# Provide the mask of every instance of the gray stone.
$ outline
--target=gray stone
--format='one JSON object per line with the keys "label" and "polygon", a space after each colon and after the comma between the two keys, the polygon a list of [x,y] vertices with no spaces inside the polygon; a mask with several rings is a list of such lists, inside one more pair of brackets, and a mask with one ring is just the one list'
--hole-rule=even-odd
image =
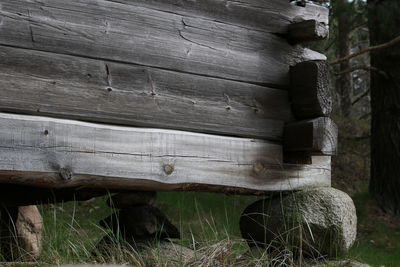
{"label": "gray stone", "polygon": [[313,188],[293,193],[289,195],[282,195],[273,197],[269,199],[258,201],[246,208],[241,218],[240,225],[242,235],[248,242],[250,246],[259,246],[271,248],[288,248],[292,250],[295,256],[303,255],[301,256],[315,258],[323,256],[333,257],[345,254],[355,241],[356,235],[357,218],[354,204],[351,198],[345,193],[335,189],[326,187],[327,188]]}
{"label": "gray stone", "polygon": [[18,217],[16,221],[16,227],[18,234],[18,239],[21,247],[24,254],[23,257],[33,259],[39,257],[42,247],[43,220],[37,206],[32,205],[30,206],[25,206],[19,207],[18,212]]}
{"label": "gray stone", "polygon": [[0,209],[0,251],[4,259],[8,261],[33,260],[39,256],[42,248],[42,241],[43,223],[42,218],[37,207],[32,205],[33,206],[9,207]]}

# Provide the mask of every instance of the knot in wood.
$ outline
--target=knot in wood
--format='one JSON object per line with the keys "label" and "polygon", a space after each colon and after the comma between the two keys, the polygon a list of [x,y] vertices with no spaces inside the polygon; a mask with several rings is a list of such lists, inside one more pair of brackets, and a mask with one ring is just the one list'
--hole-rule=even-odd
{"label": "knot in wood", "polygon": [[59,172],[60,177],[64,180],[71,180],[72,178],[72,174],[71,170],[70,170],[67,168],[61,168]]}
{"label": "knot in wood", "polygon": [[167,164],[163,166],[164,172],[168,175],[172,174],[174,170],[174,167],[168,164]]}
{"label": "knot in wood", "polygon": [[257,161],[257,162],[254,163],[253,168],[254,173],[258,175],[259,174],[265,169],[265,168],[262,162]]}

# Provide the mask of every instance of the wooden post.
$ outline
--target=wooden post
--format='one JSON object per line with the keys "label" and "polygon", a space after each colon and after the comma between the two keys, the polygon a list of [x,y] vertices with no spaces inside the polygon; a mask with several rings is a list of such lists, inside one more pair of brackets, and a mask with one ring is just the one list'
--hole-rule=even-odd
{"label": "wooden post", "polygon": [[329,116],[332,110],[332,103],[331,94],[329,90],[328,73],[328,66],[326,61],[321,61],[318,60],[314,61],[306,61],[297,64],[290,69],[291,88],[290,89],[290,97],[292,105],[292,111],[295,117],[299,119],[305,119],[323,116]]}

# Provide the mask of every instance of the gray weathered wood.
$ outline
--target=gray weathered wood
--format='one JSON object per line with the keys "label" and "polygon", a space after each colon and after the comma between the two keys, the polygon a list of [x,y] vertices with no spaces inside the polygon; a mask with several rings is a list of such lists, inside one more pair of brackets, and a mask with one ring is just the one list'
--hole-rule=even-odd
{"label": "gray weathered wood", "polygon": [[0,46],[0,111],[46,115],[79,119],[89,121],[160,128],[176,129],[236,136],[253,137],[274,140],[282,140],[284,122],[291,120],[291,114],[287,91],[274,89],[250,84],[144,67],[37,51]]}
{"label": "gray weathered wood", "polygon": [[[195,17],[191,15],[181,15],[160,9],[155,3],[152,8],[136,6],[133,2],[129,5],[103,0],[44,0],[40,1],[18,0],[2,0],[0,12],[0,44],[31,49],[134,64],[208,76],[287,88],[289,84],[289,65],[304,54],[302,49],[288,44],[286,40],[276,35],[262,31],[224,23],[209,19]],[[286,2],[271,11],[282,11],[294,8]],[[260,9],[264,8],[260,2]],[[257,9],[253,6],[251,10]]]}
{"label": "gray weathered wood", "polygon": [[329,76],[328,63],[325,61],[306,61],[297,64],[290,69],[291,82],[290,97],[292,104],[293,115],[297,118],[301,119],[308,118],[313,118],[321,116],[329,116],[332,110],[332,100],[329,85],[329,81],[328,74]]}
{"label": "gray weathered wood", "polygon": [[300,43],[305,42],[322,40],[327,38],[329,34],[329,29],[327,25],[318,21],[314,20],[306,20],[308,21],[303,21],[295,23],[289,25],[288,32],[288,39],[293,43]]}
{"label": "gray weathered wood", "polygon": [[330,118],[324,117],[314,119],[289,123],[285,126],[283,148],[285,152],[305,152],[310,155],[335,155],[337,151],[337,140],[338,130],[336,125]]}
{"label": "gray weathered wood", "polygon": [[[190,190],[215,191],[222,190],[240,193],[298,189],[309,186],[328,186],[330,182],[330,157],[316,157],[313,165],[300,165],[282,164],[282,147],[278,144],[260,140],[218,136],[166,130],[113,126],[34,116],[7,114],[1,113],[0,118],[0,183],[9,183],[42,186],[58,188],[77,186],[145,190]],[[60,178],[61,169],[70,170],[71,178],[67,180]],[[166,166],[170,167],[172,171],[166,171]]]}
{"label": "gray weathered wood", "polygon": [[266,32],[283,34],[287,32],[287,26],[291,23],[303,20],[314,20],[328,25],[329,10],[328,8],[309,3],[305,8],[294,5],[290,5],[289,1],[275,0],[232,0],[228,1],[214,0],[200,0],[202,1],[180,0],[111,0],[109,1],[130,5],[137,5],[149,8],[156,8],[176,14],[194,16],[200,17],[249,28],[255,28]]}

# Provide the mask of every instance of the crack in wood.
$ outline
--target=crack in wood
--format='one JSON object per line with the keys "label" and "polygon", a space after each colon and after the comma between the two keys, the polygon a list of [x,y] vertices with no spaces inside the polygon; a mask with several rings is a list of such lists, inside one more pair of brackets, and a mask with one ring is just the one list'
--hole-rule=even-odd
{"label": "crack in wood", "polygon": [[106,75],[106,79],[108,87],[107,89],[108,91],[112,91],[112,78],[111,73],[109,67],[107,63],[104,63],[105,67]]}

